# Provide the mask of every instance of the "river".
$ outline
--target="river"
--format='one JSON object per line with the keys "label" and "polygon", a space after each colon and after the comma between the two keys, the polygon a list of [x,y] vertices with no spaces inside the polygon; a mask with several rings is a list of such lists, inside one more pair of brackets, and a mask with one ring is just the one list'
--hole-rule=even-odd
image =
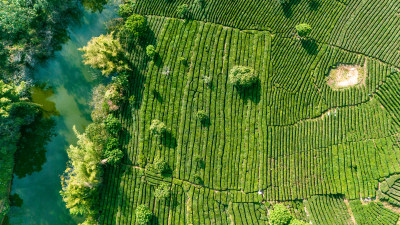
{"label": "river", "polygon": [[13,225],[25,224],[30,225],[52,225],[77,224],[81,218],[75,218],[70,215],[59,193],[61,189],[60,177],[66,168],[67,156],[66,149],[69,145],[77,143],[72,128],[74,124],[81,133],[90,122],[90,108],[89,103],[91,96],[91,89],[98,82],[94,77],[95,71],[82,64],[81,52],[77,49],[83,46],[92,38],[106,32],[104,22],[116,16],[116,7],[109,5],[100,13],[85,12],[80,23],[70,26],[70,40],[62,46],[62,50],[55,53],[55,57],[50,59],[35,72],[35,80],[45,84],[52,89],[37,94],[37,101],[49,107],[54,107],[59,115],[54,117],[56,123],[55,128],[56,134],[46,146],[45,159],[39,159],[45,161],[40,172],[34,172],[30,175],[20,178],[14,175],[12,187],[12,194],[16,193],[23,201],[22,207],[12,207],[9,215],[9,223]]}

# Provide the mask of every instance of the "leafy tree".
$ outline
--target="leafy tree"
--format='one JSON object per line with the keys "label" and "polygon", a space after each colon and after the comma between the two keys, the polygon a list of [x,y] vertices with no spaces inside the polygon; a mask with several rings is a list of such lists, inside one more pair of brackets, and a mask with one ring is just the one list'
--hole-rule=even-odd
{"label": "leafy tree", "polygon": [[123,33],[126,38],[142,38],[146,33],[148,29],[145,18],[143,16],[136,14],[132,14],[134,15],[129,16],[126,21],[122,30]]}
{"label": "leafy tree", "polygon": [[203,159],[201,157],[197,156],[194,158],[194,160],[198,168],[203,169],[205,168],[205,163]]}
{"label": "leafy tree", "polygon": [[28,1],[20,0],[10,0],[6,1],[0,1],[0,30],[3,35],[7,35],[6,38],[14,39],[24,32],[30,30],[32,22],[37,15],[36,11],[33,7],[28,5]]}
{"label": "leafy tree", "polygon": [[154,58],[156,54],[156,51],[154,46],[152,45],[148,45],[146,48],[146,52],[147,56],[151,57],[149,58]]}
{"label": "leafy tree", "polygon": [[165,199],[169,197],[171,193],[170,186],[166,184],[162,184],[158,186],[155,190],[154,194],[156,198],[161,199]]}
{"label": "leafy tree", "polygon": [[107,163],[112,165],[116,165],[120,162],[124,155],[124,153],[119,149],[114,148],[116,149],[106,150],[104,155],[106,159],[102,160],[103,163]]}
{"label": "leafy tree", "polygon": [[110,138],[108,138],[106,146],[106,151],[114,150],[115,149],[119,148],[120,144],[118,138],[112,137]]}
{"label": "leafy tree", "polygon": [[177,14],[179,18],[187,18],[189,15],[189,6],[187,4],[183,4],[177,7]]}
{"label": "leafy tree", "polygon": [[104,122],[105,128],[108,133],[113,136],[116,137],[121,130],[122,129],[122,125],[121,125],[120,121],[111,114],[110,113]]}
{"label": "leafy tree", "polygon": [[298,35],[302,38],[304,38],[308,36],[312,30],[312,27],[308,24],[304,23],[302,24],[296,25],[295,28],[297,32]]}
{"label": "leafy tree", "polygon": [[274,204],[273,210],[270,212],[269,217],[269,221],[271,225],[288,225],[291,221],[294,218],[284,204],[276,204],[275,206]]}
{"label": "leafy tree", "polygon": [[112,33],[105,35],[100,35],[99,37],[95,37],[90,40],[87,45],[79,49],[84,52],[83,58],[84,58],[83,62],[87,65],[89,65],[94,68],[100,69],[103,75],[108,76],[114,73],[118,73],[129,70],[126,54],[121,45],[118,39],[114,39]]}
{"label": "leafy tree", "polygon": [[245,88],[251,87],[253,85],[257,82],[257,75],[255,75],[254,70],[248,67],[242,66],[235,66],[230,70],[229,77],[229,82],[234,85],[238,87]]}
{"label": "leafy tree", "polygon": [[149,223],[153,215],[149,208],[146,206],[142,204],[143,205],[139,205],[136,209],[136,222],[140,225],[145,225]]}
{"label": "leafy tree", "polygon": [[168,163],[167,163],[163,160],[160,158],[156,158],[153,163],[152,167],[155,171],[155,172],[160,174],[164,174],[170,171],[170,167],[169,167]]}
{"label": "leafy tree", "polygon": [[194,176],[194,183],[198,185],[203,185],[203,181],[200,175],[201,174],[196,173]]}
{"label": "leafy tree", "polygon": [[133,14],[134,12],[135,2],[134,2],[131,0],[127,1],[125,1],[124,4],[122,4],[119,6],[118,15],[124,18],[126,18]]}
{"label": "leafy tree", "polygon": [[156,136],[161,136],[165,134],[167,130],[166,127],[166,125],[162,122],[156,119],[154,120],[153,120],[150,126],[150,131]]}

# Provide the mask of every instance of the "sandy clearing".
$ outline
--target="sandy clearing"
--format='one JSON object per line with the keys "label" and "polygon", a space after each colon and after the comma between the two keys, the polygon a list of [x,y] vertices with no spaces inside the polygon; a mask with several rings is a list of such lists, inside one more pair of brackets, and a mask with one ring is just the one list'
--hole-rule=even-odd
{"label": "sandy clearing", "polygon": [[365,81],[366,71],[364,70],[365,66],[361,67],[357,65],[340,65],[335,68],[336,69],[331,69],[331,70],[327,79],[327,84],[333,89],[342,89],[351,87],[359,85],[364,83]]}

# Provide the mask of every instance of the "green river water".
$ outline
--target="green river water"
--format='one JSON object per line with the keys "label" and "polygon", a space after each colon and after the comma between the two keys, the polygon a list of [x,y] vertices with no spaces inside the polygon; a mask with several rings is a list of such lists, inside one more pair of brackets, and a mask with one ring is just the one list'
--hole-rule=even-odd
{"label": "green river water", "polygon": [[12,194],[16,193],[23,201],[22,207],[12,207],[9,215],[9,223],[13,225],[25,224],[30,225],[53,225],[76,224],[81,220],[71,216],[65,206],[59,193],[61,189],[60,178],[66,167],[67,157],[66,149],[69,145],[77,143],[72,128],[74,124],[81,133],[90,122],[90,107],[91,89],[97,82],[94,78],[95,71],[82,64],[81,52],[77,49],[83,46],[92,38],[106,32],[104,22],[116,16],[116,6],[108,6],[100,13],[93,13],[85,12],[80,23],[70,26],[70,40],[64,44],[62,50],[56,53],[54,57],[38,68],[35,73],[35,80],[45,84],[52,89],[45,91],[39,88],[33,88],[33,99],[58,116],[53,116],[56,122],[55,131],[56,135],[51,140],[46,147],[46,154],[39,160],[45,160],[41,170],[19,179],[15,174],[12,186]]}

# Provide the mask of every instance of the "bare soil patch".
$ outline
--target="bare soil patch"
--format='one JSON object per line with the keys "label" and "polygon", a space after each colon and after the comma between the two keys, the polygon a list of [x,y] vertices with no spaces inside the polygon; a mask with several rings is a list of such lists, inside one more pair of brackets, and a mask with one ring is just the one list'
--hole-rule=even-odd
{"label": "bare soil patch", "polygon": [[357,86],[365,84],[366,72],[366,64],[362,67],[358,65],[346,65],[342,64],[333,69],[331,69],[329,75],[327,79],[327,83],[331,88],[335,90],[348,88],[350,87]]}

